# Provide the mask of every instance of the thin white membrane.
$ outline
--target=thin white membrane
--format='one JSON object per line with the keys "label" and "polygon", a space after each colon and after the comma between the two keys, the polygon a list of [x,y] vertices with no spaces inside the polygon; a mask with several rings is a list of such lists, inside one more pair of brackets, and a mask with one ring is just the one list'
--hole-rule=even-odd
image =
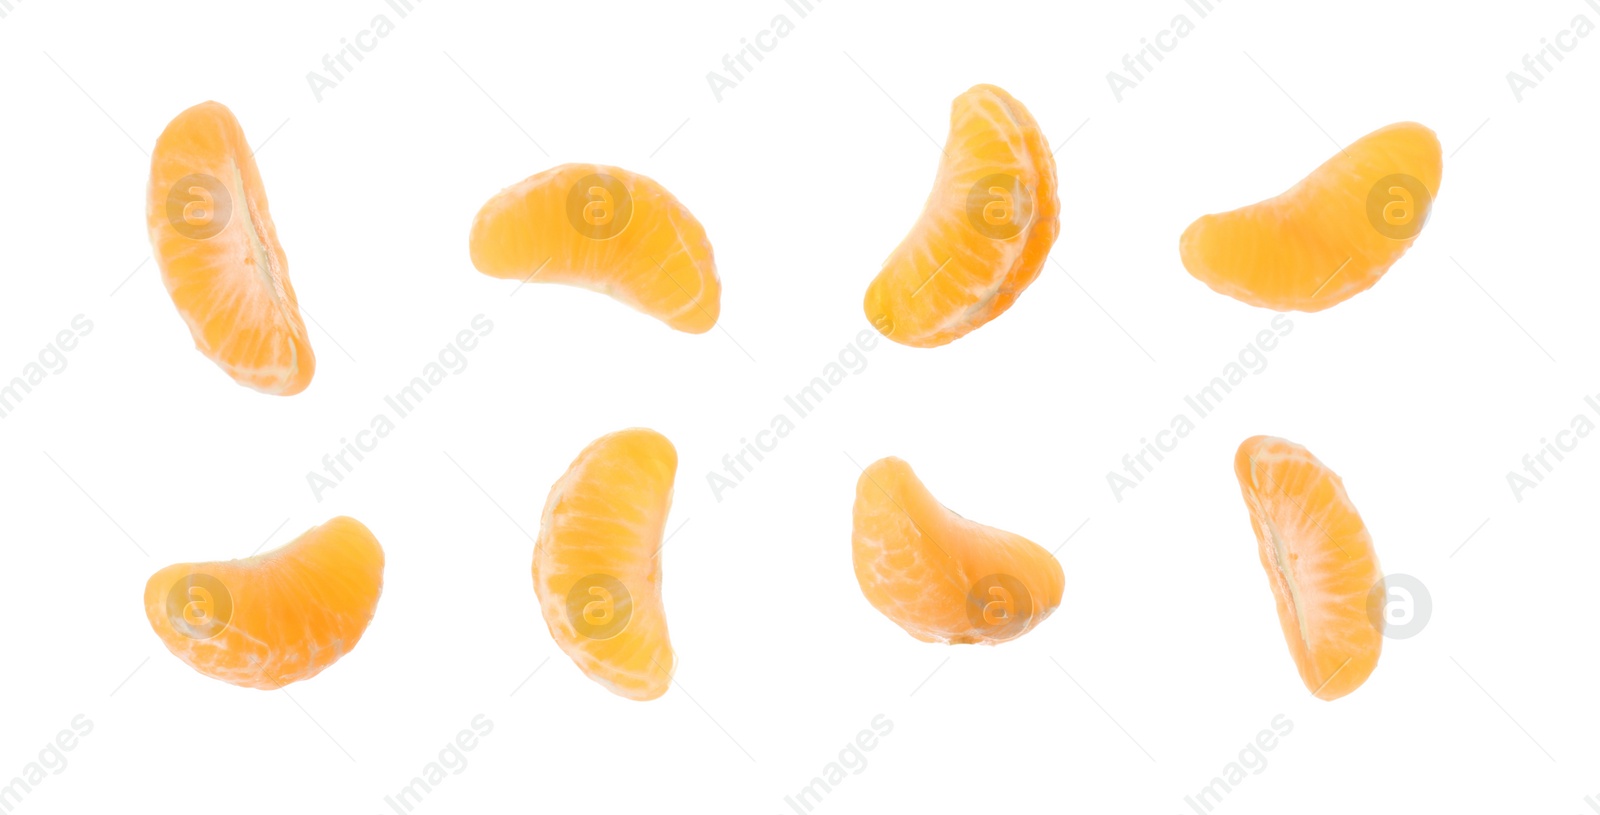
{"label": "thin white membrane", "polygon": [[[1276,520],[1268,507],[1263,504],[1260,507],[1265,528],[1270,537],[1273,556],[1273,565],[1280,579],[1289,590],[1291,606],[1293,610],[1303,644],[1309,647],[1310,635],[1299,584],[1294,577],[1288,543],[1280,531]],[[1251,476],[1252,486],[1259,496],[1263,487],[1257,477],[1258,461],[1252,459]]]}
{"label": "thin white membrane", "polygon": [[[293,332],[297,319],[290,312],[286,293],[280,279],[285,271],[276,267],[276,256],[266,246],[257,221],[259,214],[252,199],[247,196],[239,163],[229,156],[232,187],[230,191],[236,201],[235,216],[242,224],[247,243],[245,248],[249,253],[247,260],[253,261],[256,274],[256,280],[271,306],[278,327],[285,334]],[[292,339],[284,338],[280,345],[289,358],[287,364],[242,371],[249,378],[268,378],[280,382],[287,382],[298,370],[298,349]],[[242,291],[256,291],[255,287],[246,285]],[[232,373],[237,369],[233,366],[225,366]],[[246,309],[240,313],[250,313],[255,309]]]}
{"label": "thin white membrane", "polygon": [[[973,302],[960,311],[951,312],[929,336],[947,334],[956,327],[967,324],[974,316],[985,311],[1002,290],[1020,265],[1034,226],[1031,219],[1017,235],[1010,239],[1007,252],[1010,256],[1006,271],[997,277],[989,287],[970,293],[975,297]],[[1018,167],[1026,169],[1031,175],[1034,164],[1032,152],[1021,132],[1022,126],[1007,103],[996,97],[995,102],[1005,116],[1006,128],[992,118],[984,116],[1001,141],[1005,142],[1018,163]],[[964,217],[965,198],[948,202],[944,209],[956,218]],[[1038,178],[1029,176],[1023,185],[1024,191],[1031,195],[1037,194]],[[945,174],[942,167],[939,175],[941,180]]]}

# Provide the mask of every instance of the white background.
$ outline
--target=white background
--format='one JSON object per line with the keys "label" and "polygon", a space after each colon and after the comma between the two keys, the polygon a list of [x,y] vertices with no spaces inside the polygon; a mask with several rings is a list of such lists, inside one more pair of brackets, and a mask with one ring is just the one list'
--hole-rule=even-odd
{"label": "white background", "polygon": [[[480,713],[495,728],[416,812],[777,812],[880,713],[895,729],[815,810],[827,813],[1026,811],[1176,813],[1280,713],[1295,727],[1217,812],[1589,812],[1583,797],[1598,793],[1594,523],[1600,440],[1586,440],[1519,503],[1505,478],[1599,393],[1594,239],[1600,35],[1590,35],[1518,103],[1505,80],[1526,54],[1594,9],[1577,0],[1482,4],[1228,0],[1203,21],[1181,3],[823,3],[803,20],[781,1],[566,5],[428,1],[401,20],[381,1],[259,3],[17,1],[0,23],[0,380],[16,376],[79,313],[95,327],[0,426],[5,537],[0,546],[0,783],[20,772],[79,713],[95,727],[16,811],[377,812]],[[1063,231],[1044,273],[1007,314],[951,346],[926,351],[884,343],[743,482],[717,502],[705,480],[866,326],[860,299],[878,264],[912,224],[933,178],[953,96],[984,81],[1022,99],[1058,150]],[[1176,239],[1192,218],[1275,195],[1361,134],[1402,119],[1432,126],[1448,156],[1433,219],[1411,252],[1372,290],[1320,315],[1292,314],[1293,333],[1136,489],[1115,500],[1105,476],[1178,413],[1273,317],[1208,290],[1181,268]],[[149,149],[171,116],[207,98],[230,105],[253,143],[320,365],[307,392],[284,400],[239,388],[195,350],[149,259],[143,213]],[[549,639],[530,584],[531,539],[548,488],[593,437],[636,424],[660,429],[681,454],[664,569],[678,684],[657,702],[630,703],[588,681]],[[1230,463],[1239,441],[1260,432],[1301,441],[1343,476],[1372,533],[1385,572],[1415,575],[1432,591],[1432,621],[1412,640],[1388,640],[1376,673],[1355,694],[1329,704],[1308,696],[1287,654]],[[145,578],[169,562],[241,558],[342,513],[369,524],[388,552],[385,593],[361,646],[325,674],[279,693],[244,690],[200,676],[165,651],[141,611]],[[692,337],[584,290],[496,281],[471,268],[466,234],[478,206],[504,186],[569,160],[619,164],[665,183],[707,226],[725,288],[719,331]],[[943,502],[965,515],[1058,548],[1068,587],[1056,616],[1019,641],[994,648],[917,643],[868,606],[851,574],[850,523],[857,464],[903,456]],[[305,480],[480,313],[495,329],[435,393],[320,503]],[[1197,28],[1119,104],[1105,75],[1182,12]],[[396,29],[319,103],[305,76],[382,12]],[[718,103],[704,77],[782,12],[796,29]]]}

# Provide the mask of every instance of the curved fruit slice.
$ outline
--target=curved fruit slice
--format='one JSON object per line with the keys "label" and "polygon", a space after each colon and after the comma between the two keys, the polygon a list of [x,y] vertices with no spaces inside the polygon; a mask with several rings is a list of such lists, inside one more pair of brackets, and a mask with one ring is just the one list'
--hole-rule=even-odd
{"label": "curved fruit slice", "polygon": [[1036,278],[1060,229],[1054,157],[1037,123],[1023,105],[1000,88],[979,84],[956,98],[952,105],[951,128],[932,191],[916,224],[888,258],[865,294],[864,311],[876,329],[895,342],[918,347],[932,347],[949,343],[1001,315]]}
{"label": "curved fruit slice", "polygon": [[1061,603],[1064,581],[1062,567],[1048,551],[1021,536],[969,521],[941,505],[902,459],[889,457],[869,465],[858,481],[853,520],[853,556],[855,573],[863,593],[874,607],[917,639],[928,642],[997,644],[1021,636],[1047,618]]}
{"label": "curved fruit slice", "polygon": [[675,478],[678,457],[671,442],[653,430],[634,428],[600,437],[581,452],[551,490],[544,509],[532,569],[534,585],[548,629],[559,647],[592,679],[617,695],[640,701],[658,698],[667,691],[675,666],[661,595],[660,551]]}
{"label": "curved fruit slice", "polygon": [[200,673],[243,687],[271,690],[313,677],[355,648],[373,616],[381,593],[385,560],[382,548],[366,526],[349,517],[336,517],[276,550],[247,559],[222,562],[176,564],[160,570],[147,581],[144,604],[150,624],[169,650]]}
{"label": "curved fruit slice", "polygon": [[1277,197],[1225,213],[1203,216],[1188,227],[1180,241],[1181,258],[1189,273],[1218,292],[1252,305],[1276,310],[1321,311],[1372,287],[1408,249],[1425,224],[1442,178],[1441,146],[1432,130],[1410,122],[1391,125],[1367,135],[1333,157],[1293,187]]}
{"label": "curved fruit slice", "polygon": [[241,384],[269,394],[292,395],[305,389],[314,374],[315,360],[288,275],[286,258],[278,240],[251,148],[233,114],[220,103],[206,102],[184,111],[170,123],[155,144],[147,200],[147,222],[150,240],[168,292],[189,328],[197,348]]}
{"label": "curved fruit slice", "polygon": [[714,325],[720,313],[721,284],[715,266],[712,249],[702,226],[674,196],[654,180],[616,167],[590,164],[567,164],[542,172],[498,193],[483,206],[472,225],[470,245],[473,264],[481,273],[500,278],[572,285],[598,291],[687,333],[704,333]]}
{"label": "curved fruit slice", "polygon": [[1305,686],[1318,698],[1330,701],[1356,690],[1374,670],[1381,650],[1382,632],[1368,615],[1368,594],[1383,583],[1371,538],[1338,477],[1304,447],[1282,439],[1258,436],[1243,441],[1236,455],[1235,468],[1258,542],[1260,558],[1276,600],[1282,629]]}

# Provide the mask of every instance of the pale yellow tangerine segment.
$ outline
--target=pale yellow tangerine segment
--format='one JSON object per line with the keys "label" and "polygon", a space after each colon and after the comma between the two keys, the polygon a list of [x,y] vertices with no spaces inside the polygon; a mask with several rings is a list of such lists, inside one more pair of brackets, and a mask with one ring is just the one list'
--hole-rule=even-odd
{"label": "pale yellow tangerine segment", "polygon": [[[473,225],[470,243],[474,267],[491,276],[533,283],[558,283],[594,290],[659,319],[678,330],[694,333],[709,331],[720,315],[721,284],[709,239],[702,225],[670,192],[650,178],[616,167],[592,164],[567,164],[541,172],[499,193],[483,206]],[[620,180],[624,194],[593,183],[578,192],[589,208],[573,207],[573,189],[594,175]],[[576,225],[591,225],[600,220],[597,237],[579,231]]]}
{"label": "pale yellow tangerine segment", "polygon": [[1306,688],[1325,700],[1338,698],[1360,686],[1375,668],[1382,646],[1382,632],[1368,614],[1368,596],[1383,581],[1371,536],[1346,492],[1342,480],[1304,448],[1282,439],[1257,437],[1242,444],[1235,464],[1259,546],[1259,557],[1273,589],[1283,632]]}
{"label": "pale yellow tangerine segment", "polygon": [[[869,466],[858,481],[853,524],[853,561],[858,583],[872,606],[916,638],[925,642],[993,644],[1022,636],[1047,618],[1061,602],[1065,578],[1059,563],[1046,550],[1024,537],[968,520],[940,504],[904,461],[890,456]],[[1026,618],[993,623],[973,614],[972,602],[986,603],[984,580],[998,574],[1017,581],[1007,588],[1020,588],[1025,597],[1014,597],[1013,609]]]}
{"label": "pale yellow tangerine segment", "polygon": [[[367,527],[352,518],[340,517],[312,529],[284,547],[261,555],[236,561],[175,564],[159,571],[146,583],[145,602],[148,621],[169,650],[200,673],[240,686],[268,690],[314,677],[356,647],[372,618],[381,592],[385,557],[380,545]],[[214,636],[202,637],[193,622],[215,626]],[[186,626],[185,614],[193,615]]]}
{"label": "pale yellow tangerine segment", "polygon": [[[1058,232],[1059,217],[1054,160],[1037,123],[1021,104],[1000,88],[980,84],[962,95],[952,105],[952,125],[934,186],[914,228],[891,254],[866,293],[865,308],[869,321],[888,337],[904,344],[927,348],[948,343],[995,318],[1035,279]],[[980,180],[999,175],[1015,179],[1016,208],[1026,208],[1028,221],[1013,236],[1001,237],[976,230],[968,197]]]}
{"label": "pale yellow tangerine segment", "polygon": [[[1282,195],[1226,213],[1203,216],[1187,229],[1180,242],[1181,255],[1189,272],[1216,291],[1250,304],[1280,310],[1319,311],[1369,288],[1410,248],[1428,218],[1442,178],[1442,153],[1435,133],[1418,123],[1393,124],[1370,134],[1340,152]],[[1379,229],[1368,203],[1374,185],[1397,174],[1415,178],[1426,188],[1426,195],[1382,191],[1394,200],[1414,199],[1415,210],[1403,216],[1416,221],[1405,238],[1395,238]],[[1404,207],[1390,211],[1397,217]]]}
{"label": "pale yellow tangerine segment", "polygon": [[[287,395],[303,390],[313,374],[314,360],[287,271],[287,262],[268,209],[263,185],[250,148],[236,119],[224,105],[207,101],[175,117],[156,143],[147,198],[147,223],[154,254],[168,292],[190,330],[197,348],[242,384],[267,393]],[[167,199],[184,180],[200,175],[215,181],[185,184],[177,193],[199,220],[175,226]],[[209,231],[213,219],[226,218],[213,235]]]}
{"label": "pale yellow tangerine segment", "polygon": [[[630,429],[601,437],[583,451],[549,493],[535,550],[533,576],[543,615],[556,643],[590,678],[620,696],[637,700],[656,699],[668,689],[675,665],[661,594],[661,546],[677,465],[676,451],[666,438],[648,429]],[[576,583],[599,574],[618,582],[626,593],[582,594],[586,601],[612,603],[603,609],[628,622],[618,634],[601,639],[581,615],[575,617],[568,597]]]}

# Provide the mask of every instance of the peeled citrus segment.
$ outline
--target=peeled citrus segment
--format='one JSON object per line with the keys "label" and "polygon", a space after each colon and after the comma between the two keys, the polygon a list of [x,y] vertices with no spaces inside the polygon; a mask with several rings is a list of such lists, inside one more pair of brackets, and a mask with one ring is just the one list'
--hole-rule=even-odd
{"label": "peeled citrus segment", "polygon": [[671,442],[653,430],[634,428],[603,436],[584,449],[550,490],[535,547],[532,575],[544,619],[557,645],[593,680],[619,696],[640,701],[658,698],[668,689],[675,666],[661,595],[660,551],[673,491],[678,456]]}
{"label": "peeled citrus segment", "polygon": [[147,581],[144,604],[150,624],[169,650],[201,674],[246,688],[273,689],[313,677],[355,648],[374,614],[382,588],[385,559],[382,548],[366,526],[349,517],[336,517],[275,551],[238,561],[178,564],[161,569]]}
{"label": "peeled citrus segment", "polygon": [[1372,287],[1412,244],[1426,222],[1442,178],[1441,146],[1432,130],[1410,122],[1387,126],[1366,136],[1334,156],[1293,187],[1277,197],[1225,213],[1203,216],[1188,227],[1180,241],[1181,258],[1189,273],[1218,292],[1252,305],[1276,310],[1321,311]]}
{"label": "peeled citrus segment", "polygon": [[1064,586],[1063,568],[1047,550],[1020,536],[967,520],[938,503],[905,461],[890,456],[868,466],[858,481],[853,520],[853,556],[855,575],[864,594],[874,607],[917,639],[927,642],[994,644],[1019,637],[1047,618],[1060,605]]}
{"label": "peeled citrus segment", "polygon": [[721,288],[710,243],[701,224],[671,193],[652,179],[619,168],[592,164],[565,164],[538,174],[493,196],[479,212],[472,227],[470,246],[474,266],[485,275],[528,282],[561,283],[598,291],[687,333],[704,333],[714,325],[720,313]]}
{"label": "peeled citrus segment", "polygon": [[1037,276],[1060,229],[1054,156],[1037,123],[1023,105],[1000,88],[979,84],[956,98],[952,106],[951,127],[934,185],[917,223],[888,258],[866,292],[863,309],[875,328],[892,340],[909,346],[930,347],[947,344],[1001,315]]}
{"label": "peeled citrus segment", "polygon": [[269,213],[265,191],[249,144],[232,112],[220,103],[206,102],[184,111],[170,123],[155,144],[147,200],[147,223],[152,246],[168,292],[189,328],[197,348],[239,383],[269,394],[290,395],[303,391],[313,376],[315,361],[287,270],[287,262]]}
{"label": "peeled citrus segment", "polygon": [[1369,615],[1369,595],[1376,590],[1382,595],[1382,577],[1369,533],[1346,493],[1342,480],[1304,447],[1282,439],[1258,436],[1243,441],[1236,455],[1235,469],[1259,545],[1259,556],[1276,600],[1281,627],[1306,688],[1319,698],[1332,701],[1357,689],[1375,669],[1382,645],[1382,631]]}

